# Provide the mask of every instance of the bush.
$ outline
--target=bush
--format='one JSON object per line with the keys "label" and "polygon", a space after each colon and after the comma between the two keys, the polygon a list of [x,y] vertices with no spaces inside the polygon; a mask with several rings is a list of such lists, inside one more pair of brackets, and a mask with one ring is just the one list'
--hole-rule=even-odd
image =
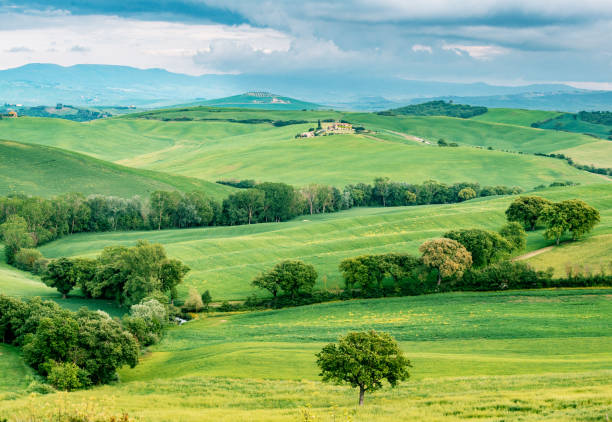
{"label": "bush", "polygon": [[66,362],[62,363],[52,362],[47,379],[51,385],[60,390],[69,391],[75,390],[84,387],[83,379],[86,379],[87,375],[85,371],[81,370],[77,365],[71,362]]}
{"label": "bush", "polygon": [[552,278],[553,273],[552,269],[545,271],[539,271],[522,262],[503,261],[478,270],[473,269],[466,271],[462,279],[457,283],[456,290],[483,291],[492,291],[514,289],[527,289],[551,287],[553,285]]}
{"label": "bush", "polygon": [[196,289],[193,287],[189,289],[189,296],[185,301],[183,305],[183,310],[187,312],[193,312],[200,313],[204,308],[204,304],[201,296]]}
{"label": "bush", "polygon": [[40,266],[36,267],[36,261],[43,260],[43,256],[37,249],[29,248],[22,248],[15,254],[14,259],[14,265],[21,270],[34,272],[35,267],[40,270]]}

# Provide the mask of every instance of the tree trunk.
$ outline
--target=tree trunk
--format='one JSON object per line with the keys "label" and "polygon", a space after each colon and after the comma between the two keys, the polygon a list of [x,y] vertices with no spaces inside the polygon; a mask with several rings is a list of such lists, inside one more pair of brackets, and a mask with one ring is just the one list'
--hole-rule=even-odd
{"label": "tree trunk", "polygon": [[437,286],[439,287],[441,283],[441,274],[439,270],[438,275],[437,282]]}
{"label": "tree trunk", "polygon": [[359,398],[359,406],[362,406],[364,402],[364,397],[365,389],[361,386],[360,385]]}
{"label": "tree trunk", "polygon": [[65,293],[62,294],[62,299],[66,299],[67,297]]}
{"label": "tree trunk", "polygon": [[561,236],[557,237],[556,241],[556,245],[558,246],[560,242],[560,237]]}

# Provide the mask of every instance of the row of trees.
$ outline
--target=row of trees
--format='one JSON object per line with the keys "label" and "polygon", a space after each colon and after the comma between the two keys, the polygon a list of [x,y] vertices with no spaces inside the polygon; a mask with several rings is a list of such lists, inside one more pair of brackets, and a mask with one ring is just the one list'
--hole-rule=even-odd
{"label": "row of trees", "polygon": [[505,213],[508,220],[520,223],[528,230],[535,230],[540,223],[545,226],[545,236],[550,239],[554,239],[558,246],[562,236],[569,232],[573,240],[577,240],[592,229],[600,220],[600,215],[598,210],[578,199],[565,200],[560,202],[554,203],[544,198],[536,196],[522,196],[513,201]]}
{"label": "row of trees", "polygon": [[522,189],[501,186],[483,187],[476,183],[460,183],[448,185],[431,180],[420,184],[410,184],[391,181],[387,178],[376,178],[373,184],[362,183],[346,186],[342,191],[335,187],[321,184],[312,184],[298,189],[283,183],[242,184],[239,180],[236,185],[253,186],[228,196],[221,204],[206,197],[203,192],[155,191],[147,199],[136,196],[128,199],[110,196],[92,195],[87,197],[77,193],[70,193],[50,199],[20,195],[0,197],[0,234],[7,248],[7,260],[13,264],[17,252],[23,248],[31,248],[66,235],[81,232],[90,232],[182,228],[216,225],[231,225],[286,221],[299,215],[334,212],[358,206],[401,206],[460,202],[482,196],[520,193]]}
{"label": "row of trees", "polygon": [[137,245],[132,247],[118,246],[105,247],[97,259],[81,258],[61,258],[51,261],[43,273],[42,280],[48,285],[55,288],[65,296],[77,285],[87,297],[113,300],[122,305],[132,305],[140,303],[145,297],[156,297],[163,303],[176,298],[176,286],[181,283],[189,268],[180,261],[168,258],[162,244],[152,244],[145,241],[138,241]]}

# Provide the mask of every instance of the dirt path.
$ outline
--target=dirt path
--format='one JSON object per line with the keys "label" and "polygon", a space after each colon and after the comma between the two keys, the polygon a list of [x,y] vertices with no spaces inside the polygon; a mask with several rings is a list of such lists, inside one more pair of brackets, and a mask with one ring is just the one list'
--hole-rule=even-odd
{"label": "dirt path", "polygon": [[517,257],[513,258],[513,261],[518,261],[528,259],[532,257],[549,251],[553,249],[555,247],[553,246],[547,246],[549,247],[542,248],[525,254]]}
{"label": "dirt path", "polygon": [[393,131],[387,129],[386,131],[402,137],[405,139],[416,142],[428,144],[432,143],[426,140],[425,139],[399,132]]}

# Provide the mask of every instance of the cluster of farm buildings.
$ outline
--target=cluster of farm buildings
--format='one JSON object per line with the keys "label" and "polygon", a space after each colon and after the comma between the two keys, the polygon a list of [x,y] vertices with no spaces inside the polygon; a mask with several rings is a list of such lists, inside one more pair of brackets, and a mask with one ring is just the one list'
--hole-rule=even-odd
{"label": "cluster of farm buildings", "polygon": [[304,138],[308,138],[318,136],[323,136],[333,134],[345,134],[354,133],[355,131],[351,123],[345,122],[325,122],[327,123],[319,124],[318,128],[301,133],[296,137]]}

